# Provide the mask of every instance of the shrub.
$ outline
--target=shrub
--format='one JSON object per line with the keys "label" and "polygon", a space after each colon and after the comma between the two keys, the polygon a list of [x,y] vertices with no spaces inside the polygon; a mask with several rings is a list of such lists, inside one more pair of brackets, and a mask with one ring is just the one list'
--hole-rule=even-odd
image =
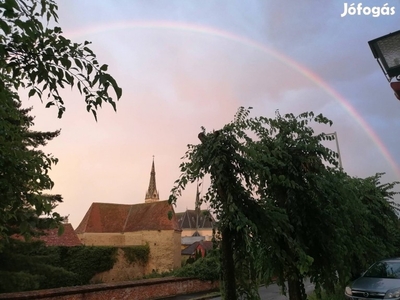
{"label": "shrub", "polygon": [[201,280],[218,280],[220,272],[220,263],[218,253],[217,251],[210,251],[204,258],[200,258],[190,264],[188,264],[181,268],[173,272],[173,275],[179,277],[192,277],[197,278]]}
{"label": "shrub", "polygon": [[117,247],[93,246],[77,246],[75,247],[58,247],[60,260],[60,266],[65,269],[79,275],[79,284],[87,284],[95,274],[109,270],[112,268],[116,260]]}
{"label": "shrub", "polygon": [[88,284],[90,280],[95,274],[109,270],[113,267],[116,259],[117,247],[100,247],[88,246],[66,247],[46,247],[43,242],[25,242],[14,240],[0,252],[0,292],[13,292],[40,289],[61,287]]}

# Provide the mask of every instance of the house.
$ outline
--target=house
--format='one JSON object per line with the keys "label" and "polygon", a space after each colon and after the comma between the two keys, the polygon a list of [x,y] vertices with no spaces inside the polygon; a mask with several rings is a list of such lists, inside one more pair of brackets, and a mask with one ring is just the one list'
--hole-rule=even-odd
{"label": "house", "polygon": [[208,251],[213,250],[214,246],[212,241],[199,241],[192,244],[181,251],[182,259],[182,260],[186,260],[190,258],[195,259],[197,255],[201,255],[199,256],[204,257]]}
{"label": "house", "polygon": [[[156,188],[155,168],[153,159],[148,190],[147,190],[144,203],[133,204],[100,203],[98,202],[92,203],[89,209],[81,222],[75,231],[83,245],[106,246],[116,246],[121,247],[135,245],[141,245],[148,244],[150,248],[150,256],[145,273],[168,271],[180,267],[181,259],[181,230],[172,206],[165,200],[160,202],[158,192]],[[168,218],[169,211],[172,215],[172,219]]]}
{"label": "house", "polygon": [[[39,240],[44,242],[46,246],[65,246],[70,247],[77,246],[81,246],[82,244],[70,223],[63,223],[64,231],[60,236],[58,233],[58,228],[48,229],[41,231],[39,235],[33,237],[32,240],[35,241]],[[17,240],[25,241],[25,238],[19,234],[15,234],[10,237]]]}
{"label": "house", "polygon": [[58,228],[45,230],[43,235],[39,236],[39,240],[43,241],[47,246],[69,246],[67,247],[79,246],[83,244],[81,242],[70,223],[65,223],[67,224],[63,224],[64,230],[64,232],[60,235],[58,235]]}

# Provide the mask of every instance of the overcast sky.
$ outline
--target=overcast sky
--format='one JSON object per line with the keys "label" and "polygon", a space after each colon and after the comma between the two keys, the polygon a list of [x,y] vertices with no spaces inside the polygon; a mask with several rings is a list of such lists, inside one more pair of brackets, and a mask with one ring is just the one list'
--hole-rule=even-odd
{"label": "overcast sky", "polygon": [[[324,128],[324,132],[337,132],[344,170],[353,176],[364,177],[385,171],[384,181],[400,181],[400,102],[395,97],[369,48],[368,41],[399,29],[400,1],[362,0],[362,7],[392,7],[395,13],[391,15],[347,15],[341,18],[346,4],[359,3],[340,0],[323,1],[255,0],[238,1],[230,0],[134,0],[116,1],[60,0],[59,5],[59,23],[65,36],[77,42],[89,41],[100,62],[109,65],[109,69],[124,91],[115,113],[110,106],[104,106],[98,114],[98,123],[85,109],[84,99],[75,91],[64,91],[67,110],[60,121],[55,109],[45,109],[39,100],[33,98],[25,103],[33,105],[37,128],[43,130],[62,129],[62,134],[46,147],[46,152],[53,153],[60,160],[51,173],[55,186],[53,192],[62,194],[65,202],[56,209],[63,215],[69,215],[70,222],[76,229],[92,202],[127,203],[142,203],[148,187],[152,157],[155,156],[157,186],[161,199],[167,199],[174,182],[179,176],[179,165],[189,143],[198,143],[197,136],[202,125],[208,130],[218,129],[231,120],[239,106],[253,106],[252,116],[272,117],[278,108],[281,114],[309,111],[323,114],[334,122],[332,128]],[[194,208],[195,187],[191,186],[178,202],[176,212]],[[336,151],[335,141],[327,145]]]}

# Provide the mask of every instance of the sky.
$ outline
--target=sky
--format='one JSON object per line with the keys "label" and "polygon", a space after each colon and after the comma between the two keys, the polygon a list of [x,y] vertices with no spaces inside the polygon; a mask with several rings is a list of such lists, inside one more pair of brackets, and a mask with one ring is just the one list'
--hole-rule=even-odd
{"label": "sky", "polygon": [[[65,200],[56,210],[62,215],[67,215],[74,228],[78,226],[92,202],[131,204],[143,203],[149,182],[152,161],[154,156],[157,184],[161,200],[167,199],[175,181],[180,175],[179,165],[188,145],[198,143],[197,135],[203,126],[209,131],[220,128],[231,120],[240,106],[253,107],[251,116],[275,117],[275,112],[299,114],[306,111],[323,114],[334,122],[332,127],[317,128],[327,133],[336,132],[344,170],[351,176],[365,177],[384,172],[383,182],[400,181],[400,105],[369,48],[368,41],[400,29],[400,1],[373,0],[358,2],[306,0],[302,1],[276,0],[118,0],[59,0],[58,5],[59,24],[65,36],[75,42],[92,41],[90,47],[96,53],[100,63],[108,64],[109,70],[124,91],[115,113],[110,105],[105,105],[98,113],[98,122],[85,109],[84,99],[77,90],[65,90],[62,95],[67,109],[62,119],[58,119],[56,108],[47,108],[36,97],[25,101],[26,106],[34,106],[35,129],[47,131],[61,129],[61,135],[49,143],[44,150],[60,160],[50,173],[55,185],[52,193],[60,193]],[[177,202],[176,212],[194,208],[196,186],[192,183]],[[391,7],[392,15],[344,15],[345,7],[353,7],[361,4],[366,12],[375,7],[375,11],[384,12],[383,7]],[[331,142],[326,145],[337,152],[336,142]]]}

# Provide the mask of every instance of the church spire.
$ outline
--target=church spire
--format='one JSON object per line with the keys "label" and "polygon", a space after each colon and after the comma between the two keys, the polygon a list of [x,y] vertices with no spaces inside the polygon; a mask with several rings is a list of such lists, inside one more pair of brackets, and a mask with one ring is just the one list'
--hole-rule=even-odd
{"label": "church spire", "polygon": [[145,203],[147,203],[154,202],[159,200],[159,195],[156,186],[155,170],[154,159],[154,155],[153,157],[152,167],[151,169],[149,186],[145,197]]}
{"label": "church spire", "polygon": [[197,187],[196,194],[195,205],[196,223],[196,229],[195,233],[199,234],[198,232],[199,226],[200,208],[200,195],[199,188],[199,184],[197,181]]}
{"label": "church spire", "polygon": [[195,200],[195,208],[196,212],[198,210],[200,210],[200,199],[199,184],[197,183],[196,197]]}

